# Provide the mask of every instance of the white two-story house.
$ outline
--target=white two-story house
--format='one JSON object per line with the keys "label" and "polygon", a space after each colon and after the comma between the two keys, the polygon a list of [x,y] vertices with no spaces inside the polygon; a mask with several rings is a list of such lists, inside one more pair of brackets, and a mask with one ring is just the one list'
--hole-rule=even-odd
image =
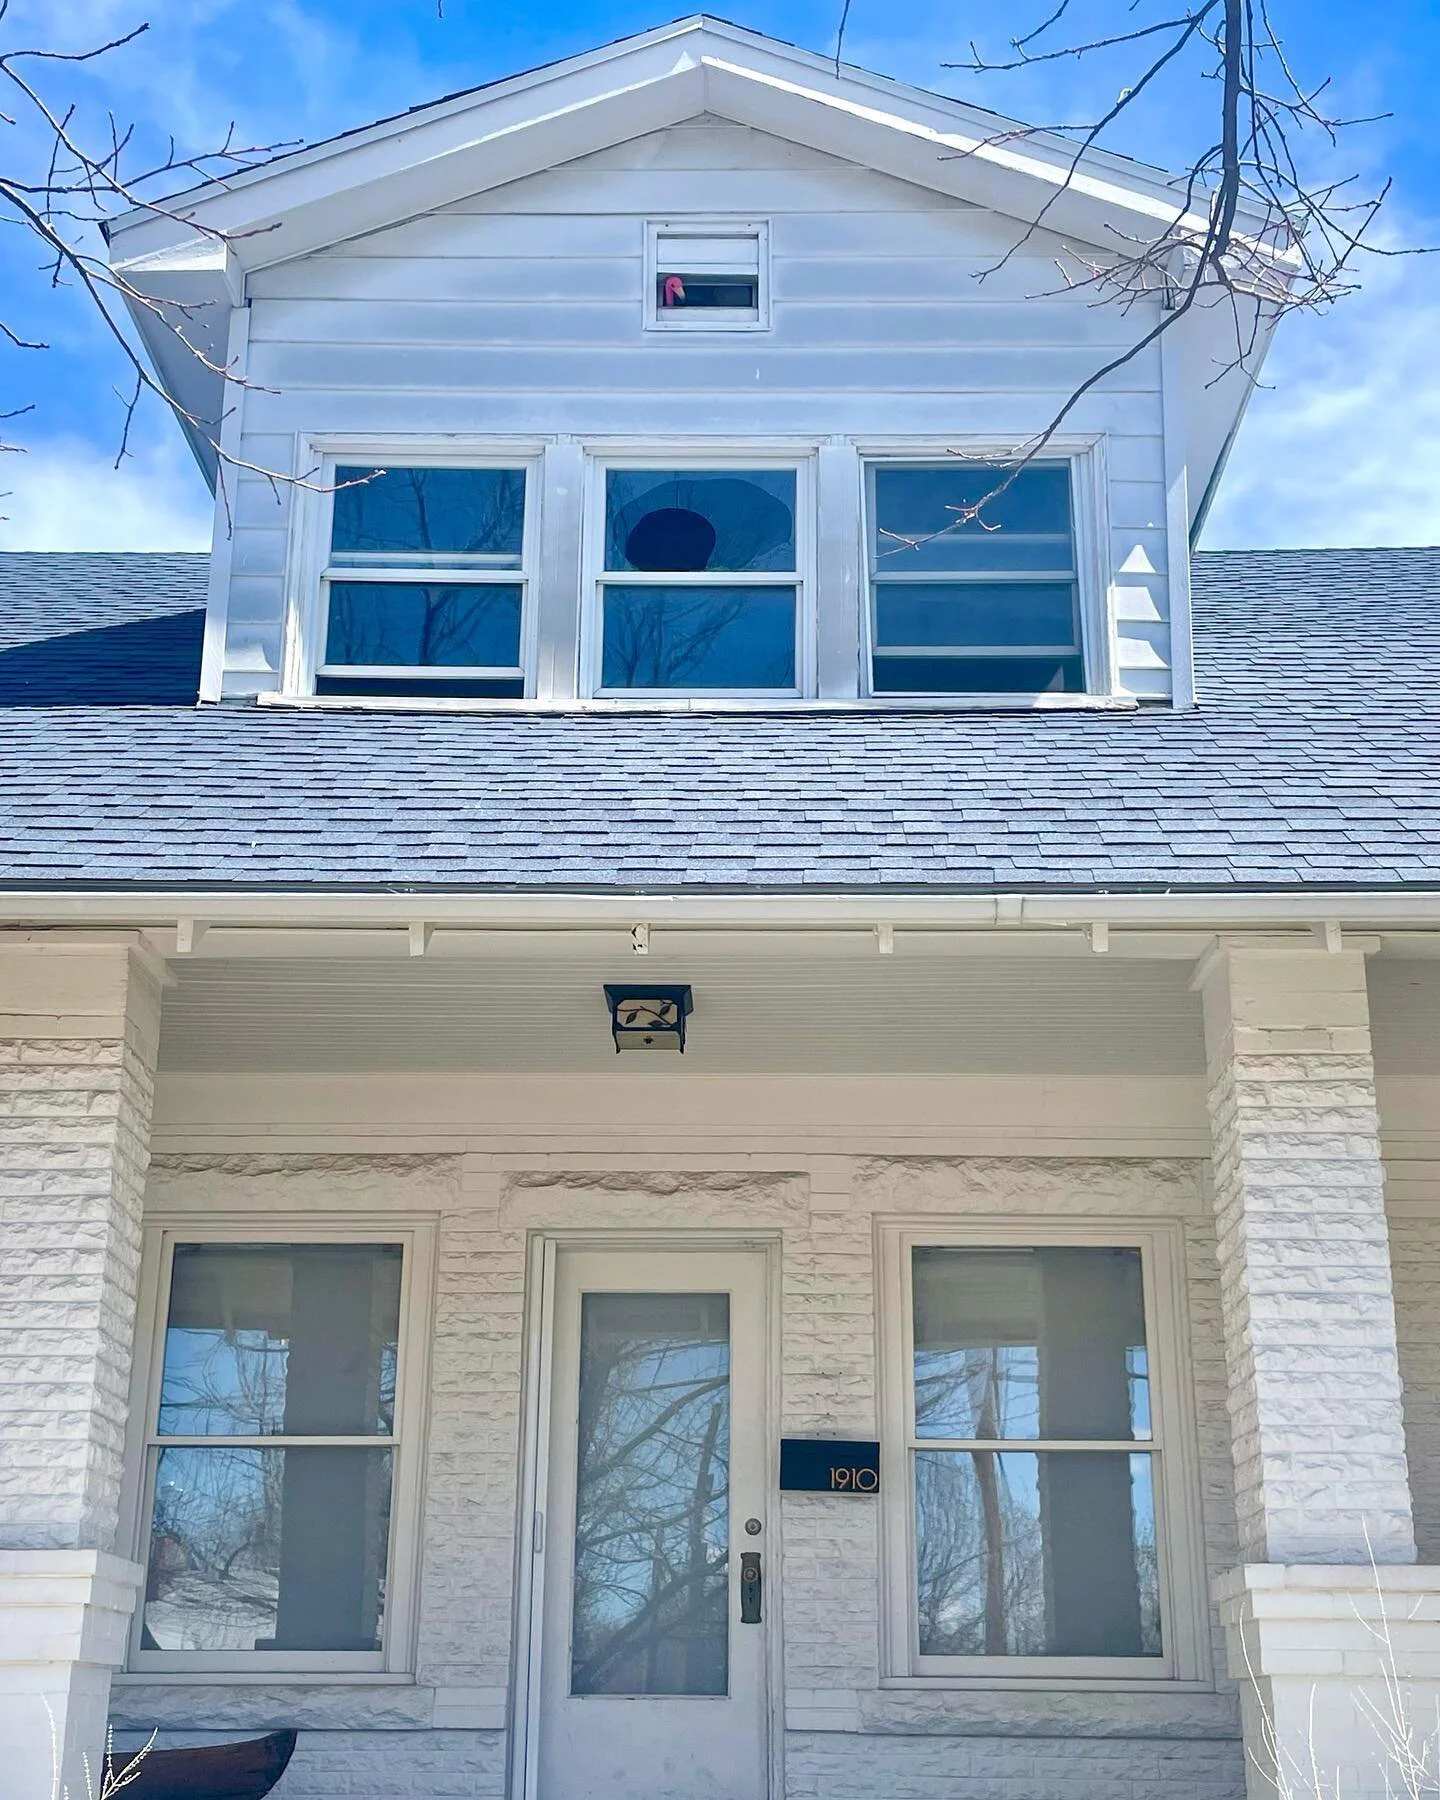
{"label": "white two-story house", "polygon": [[[298,1730],[281,1800],[1237,1800],[1291,1767],[1363,1800],[1387,1793],[1386,1707],[1399,1694],[1425,1735],[1440,1697],[1440,901],[1440,710],[1424,674],[1440,643],[1440,553],[1190,553],[1249,390],[1229,306],[1198,306],[1128,361],[1175,296],[1101,304],[1086,269],[1167,229],[1179,200],[1163,172],[1008,127],[989,115],[701,17],[357,129],[112,225],[111,254],[139,295],[180,307],[197,360],[141,306],[140,325],[218,491],[212,556],[0,557],[0,1789],[47,1800],[54,1743],[73,1797],[112,1720],[120,1748],[203,1746]],[[1099,367],[1121,357],[1016,475],[1013,461]]]}

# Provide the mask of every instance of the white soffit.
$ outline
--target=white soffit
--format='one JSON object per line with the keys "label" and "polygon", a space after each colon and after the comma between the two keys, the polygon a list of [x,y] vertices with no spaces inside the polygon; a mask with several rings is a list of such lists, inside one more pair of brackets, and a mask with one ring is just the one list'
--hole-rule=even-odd
{"label": "white soffit", "polygon": [[614,1073],[616,1062],[603,994],[604,981],[690,983],[696,997],[684,1061],[631,1058],[627,1066],[693,1073],[1020,1073],[1202,1078],[1204,1063],[1200,1015],[1189,963],[971,957],[816,954],[794,959],[724,954],[708,949],[636,957],[630,952],[407,960],[201,958],[174,962],[162,1012],[162,1067],[173,1072],[441,1070]]}

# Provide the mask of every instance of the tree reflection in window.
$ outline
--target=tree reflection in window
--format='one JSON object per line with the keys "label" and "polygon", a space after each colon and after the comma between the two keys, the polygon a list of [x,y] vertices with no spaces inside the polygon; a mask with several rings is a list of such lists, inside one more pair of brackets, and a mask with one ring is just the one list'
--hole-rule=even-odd
{"label": "tree reflection in window", "polygon": [[728,1620],[729,1306],[726,1294],[596,1294],[582,1296],[571,1691],[576,1694],[724,1694],[728,1684]]}
{"label": "tree reflection in window", "polygon": [[[605,689],[792,691],[796,685],[797,556],[795,522],[797,479],[795,470],[611,470],[606,477],[604,568],[601,578],[602,635],[601,686]],[[739,581],[735,576],[790,575],[787,582]]]}
{"label": "tree reflection in window", "polygon": [[[398,1361],[402,1251],[397,1244],[181,1244],[174,1250],[156,1431],[150,1546],[142,1635],[146,1650],[185,1651],[378,1651],[384,1612]],[[374,1439],[374,1448],[344,1440]]]}
{"label": "tree reflection in window", "polygon": [[[1049,1246],[1023,1249],[918,1247],[913,1251],[915,1524],[920,1654],[943,1656],[1156,1656],[1162,1652],[1152,1449],[1128,1449],[1152,1440],[1150,1389],[1141,1257],[1134,1248]],[[1096,1449],[1058,1448],[1080,1442]]]}

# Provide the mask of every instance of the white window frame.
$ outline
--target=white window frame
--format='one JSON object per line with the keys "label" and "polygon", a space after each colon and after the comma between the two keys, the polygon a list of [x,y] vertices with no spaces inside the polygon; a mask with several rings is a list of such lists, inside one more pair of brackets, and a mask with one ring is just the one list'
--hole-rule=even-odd
{"label": "white window frame", "polygon": [[[881,1303],[882,1510],[884,1547],[882,1685],[913,1687],[1156,1689],[1211,1686],[1199,1470],[1193,1411],[1184,1289],[1183,1238],[1175,1220],[1141,1222],[1020,1220],[1010,1215],[997,1219],[892,1221],[878,1227]],[[1135,1248],[1141,1254],[1153,1432],[1151,1439],[1113,1447],[1152,1454],[1163,1651],[1159,1657],[922,1657],[918,1645],[913,1473],[913,1295],[910,1252],[918,1247],[1037,1248],[1053,1246]],[[1010,1448],[1024,1452],[1027,1440],[1006,1441]]]}
{"label": "white window frame", "polygon": [[120,1540],[129,1543],[132,1559],[148,1570],[154,1481],[160,1448],[167,1444],[274,1448],[291,1437],[162,1437],[157,1428],[174,1251],[177,1244],[334,1245],[399,1244],[402,1251],[399,1345],[393,1429],[389,1436],[315,1438],[316,1444],[392,1449],[392,1483],[382,1648],[378,1651],[160,1651],[143,1648],[143,1594],[131,1623],[126,1672],[134,1676],[225,1682],[241,1677],[271,1679],[282,1672],[289,1680],[409,1680],[414,1667],[434,1248],[434,1224],[413,1219],[391,1224],[373,1216],[321,1219],[312,1214],[171,1215],[145,1228]]}
{"label": "white window frame", "polygon": [[[1036,461],[1069,464],[1075,577],[1083,688],[1073,693],[973,690],[902,693],[875,692],[874,583],[870,568],[874,499],[873,469],[885,464],[945,466],[958,460],[1002,463],[1014,458],[1014,444],[951,437],[943,441],[915,439],[857,443],[861,464],[860,525],[861,697],[878,707],[1062,706],[1118,693],[1107,546],[1109,539],[1104,437],[1056,437]],[[1018,646],[1013,654],[1023,658],[1028,651]]]}
{"label": "white window frame", "polygon": [[[643,327],[648,331],[667,333],[770,331],[771,325],[770,240],[769,221],[718,216],[648,220],[645,225],[643,269],[644,293]],[[661,308],[657,296],[658,279],[663,263],[662,245],[668,237],[732,238],[756,244],[757,305],[755,318],[717,308]],[[737,266],[736,273],[749,274]]]}
{"label": "white window frame", "polygon": [[[315,695],[318,676],[410,683],[415,698],[424,699],[431,688],[447,681],[515,680],[523,683],[521,698],[533,698],[536,686],[544,444],[533,440],[491,439],[463,442],[397,436],[385,438],[303,440],[297,469],[308,485],[295,490],[289,561],[289,588],[282,693],[298,696]],[[523,468],[525,476],[525,507],[520,568],[503,569],[330,564],[336,469],[356,465],[376,468],[419,467],[472,469]],[[329,586],[332,581],[446,585],[501,585],[521,588],[519,664],[510,666],[325,665]]]}
{"label": "white window frame", "polygon": [[[683,701],[702,711],[711,702],[789,703],[813,698],[816,690],[816,504],[816,446],[798,448],[793,442],[769,450],[757,445],[741,448],[692,440],[658,450],[651,439],[635,454],[612,446],[588,451],[585,489],[585,543],[582,565],[583,596],[579,663],[582,699],[643,707],[648,703],[661,707]],[[605,688],[601,683],[603,659],[603,588],[610,583],[629,586],[794,586],[796,593],[795,685],[787,689],[741,688]],[[795,546],[796,568],[792,578],[780,571],[637,572],[604,570],[606,477],[610,470],[672,470],[695,473],[794,470],[796,477]]]}

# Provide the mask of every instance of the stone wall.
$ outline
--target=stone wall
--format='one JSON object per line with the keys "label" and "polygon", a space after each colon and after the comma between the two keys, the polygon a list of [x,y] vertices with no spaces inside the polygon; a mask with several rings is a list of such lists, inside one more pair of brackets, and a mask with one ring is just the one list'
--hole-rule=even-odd
{"label": "stone wall", "polygon": [[[876,1217],[1174,1219],[1183,1237],[1206,1570],[1214,1576],[1237,1561],[1218,1281],[1202,1163],[1174,1158],[840,1156],[801,1142],[794,1153],[667,1153],[662,1174],[637,1154],[554,1147],[519,1154],[448,1146],[434,1155],[177,1155],[156,1161],[148,1200],[152,1213],[280,1213],[438,1218],[417,1675],[413,1685],[163,1683],[125,1676],[116,1687],[115,1715],[122,1728],[236,1734],[286,1723],[303,1725],[302,1748],[277,1800],[326,1800],[356,1791],[362,1766],[366,1800],[498,1793],[511,1647],[527,1240],[532,1233],[614,1228],[679,1234],[699,1227],[780,1240],[783,1430],[873,1435],[877,1422]],[[1103,1800],[1167,1786],[1199,1800],[1229,1800],[1243,1789],[1237,1706],[1212,1618],[1214,1682],[1160,1691],[945,1689],[881,1685],[878,1514],[875,1506],[784,1495],[781,1513],[787,1792],[836,1800],[877,1794],[944,1800]]]}

